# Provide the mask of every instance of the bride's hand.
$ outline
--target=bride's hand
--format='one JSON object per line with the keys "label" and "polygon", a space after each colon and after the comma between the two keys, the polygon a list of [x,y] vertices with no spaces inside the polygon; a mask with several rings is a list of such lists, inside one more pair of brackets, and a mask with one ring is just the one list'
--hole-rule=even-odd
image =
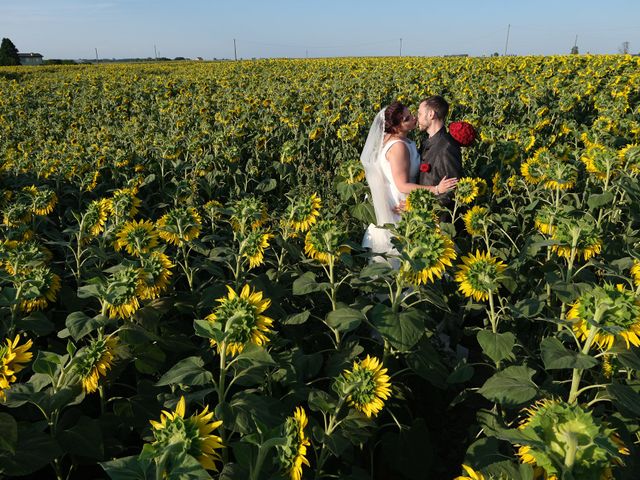
{"label": "bride's hand", "polygon": [[447,176],[444,176],[438,185],[438,191],[440,194],[445,193],[455,188],[458,181],[458,179],[456,178],[447,178]]}

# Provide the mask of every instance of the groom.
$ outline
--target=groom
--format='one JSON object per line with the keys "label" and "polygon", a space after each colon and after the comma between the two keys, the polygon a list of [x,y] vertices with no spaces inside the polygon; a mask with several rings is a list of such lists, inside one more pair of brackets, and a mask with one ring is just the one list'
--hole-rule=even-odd
{"label": "groom", "polygon": [[[447,131],[445,123],[449,109],[449,105],[443,97],[435,95],[427,98],[421,102],[418,111],[418,129],[428,134],[428,138],[421,145],[421,159],[419,184],[433,186],[437,185],[443,177],[460,179],[463,175],[460,145],[455,141]],[[447,209],[452,211],[454,191],[438,195],[441,205]]]}

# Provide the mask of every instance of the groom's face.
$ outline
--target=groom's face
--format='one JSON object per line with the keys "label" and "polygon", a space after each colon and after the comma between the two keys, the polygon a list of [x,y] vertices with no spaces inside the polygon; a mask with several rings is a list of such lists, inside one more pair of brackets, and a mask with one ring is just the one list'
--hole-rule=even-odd
{"label": "groom's face", "polygon": [[433,111],[427,108],[426,103],[421,103],[418,110],[418,126],[420,131],[426,131],[430,127],[432,120],[433,115]]}

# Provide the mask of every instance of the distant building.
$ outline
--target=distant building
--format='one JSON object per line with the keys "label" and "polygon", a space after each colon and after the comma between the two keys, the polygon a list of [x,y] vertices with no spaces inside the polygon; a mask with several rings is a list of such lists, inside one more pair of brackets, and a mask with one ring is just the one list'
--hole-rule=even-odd
{"label": "distant building", "polygon": [[19,58],[21,65],[43,65],[43,56],[38,53],[18,53]]}

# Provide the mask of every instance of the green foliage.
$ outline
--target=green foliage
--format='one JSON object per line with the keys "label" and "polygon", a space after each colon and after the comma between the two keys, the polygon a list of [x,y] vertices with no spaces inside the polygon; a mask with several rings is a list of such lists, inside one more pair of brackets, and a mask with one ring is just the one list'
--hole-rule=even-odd
{"label": "green foliage", "polygon": [[17,49],[11,40],[7,38],[3,38],[0,45],[0,66],[16,66],[20,65],[20,62]]}

